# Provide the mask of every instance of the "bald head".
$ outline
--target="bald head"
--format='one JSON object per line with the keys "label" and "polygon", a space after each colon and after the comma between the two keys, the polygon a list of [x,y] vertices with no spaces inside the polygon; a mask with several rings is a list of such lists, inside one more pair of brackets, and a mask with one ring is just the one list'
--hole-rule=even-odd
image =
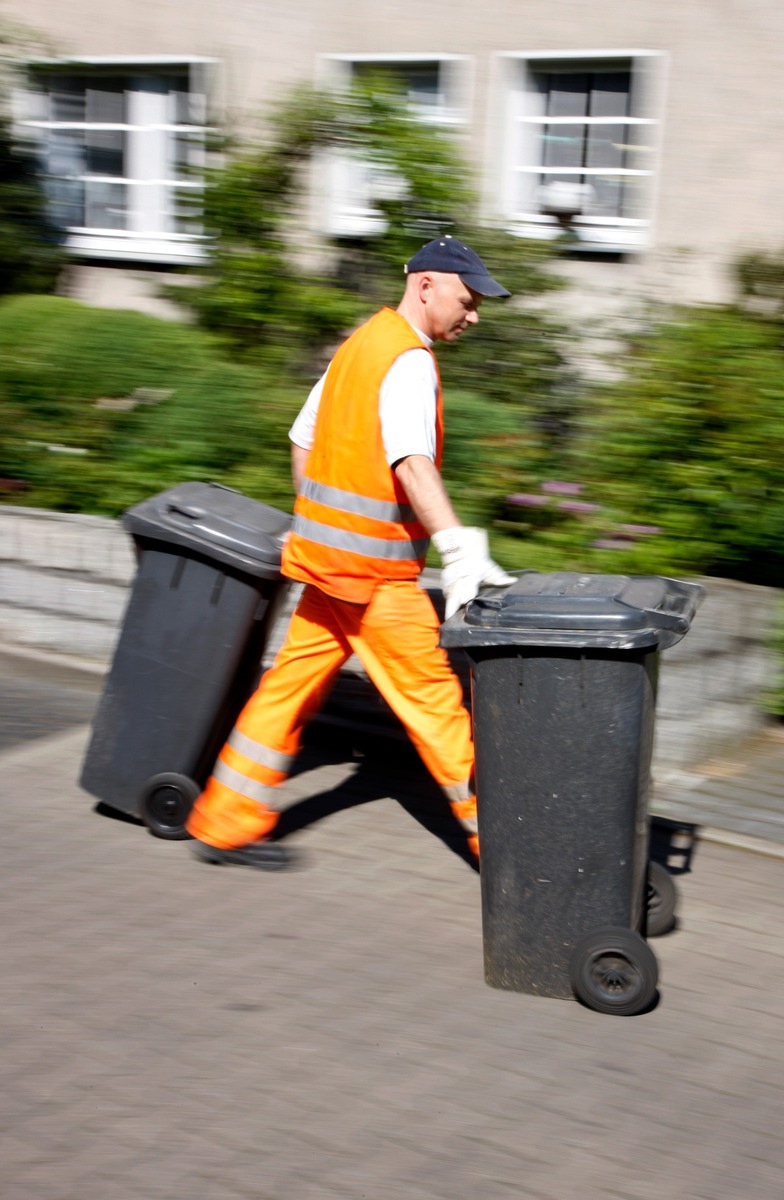
{"label": "bald head", "polygon": [[457,274],[425,270],[409,273],[406,278],[405,292],[397,311],[412,325],[433,341],[440,340],[448,342],[455,342],[469,326],[478,324],[478,310],[482,297],[463,282]]}

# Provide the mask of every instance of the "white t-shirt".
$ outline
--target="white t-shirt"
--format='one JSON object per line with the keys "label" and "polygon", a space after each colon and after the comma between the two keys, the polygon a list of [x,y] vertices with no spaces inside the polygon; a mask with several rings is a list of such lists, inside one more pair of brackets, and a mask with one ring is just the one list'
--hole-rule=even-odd
{"label": "white t-shirt", "polygon": [[[388,370],[381,385],[379,408],[385,456],[390,466],[409,455],[423,455],[434,462],[436,453],[436,424],[437,374],[431,354],[426,349],[414,348],[400,355]],[[326,376],[326,372],[313,388],[289,432],[289,439],[309,452],[313,445],[317,412]],[[418,334],[428,346],[432,342],[417,330]]]}

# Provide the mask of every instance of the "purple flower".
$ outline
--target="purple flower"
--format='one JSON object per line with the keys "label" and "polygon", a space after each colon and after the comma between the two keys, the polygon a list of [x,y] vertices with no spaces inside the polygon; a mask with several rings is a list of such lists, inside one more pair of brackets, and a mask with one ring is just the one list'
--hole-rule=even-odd
{"label": "purple flower", "polygon": [[593,503],[582,501],[574,501],[564,500],[557,503],[557,509],[577,515],[594,513],[599,510],[599,505]]}
{"label": "purple flower", "polygon": [[542,491],[546,493],[561,495],[580,495],[583,486],[577,483],[562,481],[550,481],[542,484]]}
{"label": "purple flower", "polygon": [[539,507],[548,503],[547,498],[541,495],[522,493],[516,493],[506,497],[507,503],[518,506],[525,507]]}
{"label": "purple flower", "polygon": [[605,549],[612,550],[628,548],[630,543],[627,539],[615,538],[606,538],[596,540],[591,543],[592,547],[599,549]]}

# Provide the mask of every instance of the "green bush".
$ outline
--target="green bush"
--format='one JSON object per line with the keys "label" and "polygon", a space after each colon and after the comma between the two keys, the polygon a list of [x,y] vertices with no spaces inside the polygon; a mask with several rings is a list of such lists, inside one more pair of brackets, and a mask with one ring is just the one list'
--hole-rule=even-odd
{"label": "green bush", "polygon": [[30,148],[16,142],[9,121],[0,114],[0,294],[44,292],[54,288],[65,261],[61,232],[50,222],[36,158]]}
{"label": "green bush", "polygon": [[780,325],[730,309],[680,309],[629,348],[622,381],[586,395],[578,428],[566,454],[551,462],[549,479],[564,486],[542,492],[545,475],[527,475],[517,489],[519,502],[505,503],[499,525],[532,541],[538,548],[587,569],[718,574],[758,583],[780,584],[784,574],[784,364]]}
{"label": "green bush", "polygon": [[6,418],[0,430],[0,472],[6,501],[39,507],[116,515],[141,498],[186,479],[215,479],[228,483],[237,472],[249,491],[291,501],[284,431],[302,399],[295,388],[286,389],[264,372],[232,363],[218,342],[197,330],[131,312],[96,309],[57,297],[16,297],[0,304],[0,388]]}
{"label": "green bush", "polygon": [[[117,515],[136,501],[185,479],[213,479],[273,505],[290,510],[292,503],[288,430],[313,381],[231,361],[222,344],[199,330],[131,312],[97,309],[56,297],[19,297],[0,303],[0,394],[6,419],[0,429],[0,491],[4,501],[36,507]],[[447,402],[449,433],[445,451],[444,474],[459,511],[466,521],[485,522],[494,510],[499,489],[514,479],[521,413],[511,405],[493,404],[480,394],[450,390]]]}

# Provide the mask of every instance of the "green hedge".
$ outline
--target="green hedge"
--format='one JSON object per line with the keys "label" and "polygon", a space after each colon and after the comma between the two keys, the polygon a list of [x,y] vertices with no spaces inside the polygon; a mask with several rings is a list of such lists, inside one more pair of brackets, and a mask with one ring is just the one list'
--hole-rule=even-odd
{"label": "green hedge", "polygon": [[[196,329],[131,312],[97,309],[58,297],[19,297],[0,303],[0,390],[5,418],[0,429],[0,497],[5,503],[116,516],[138,500],[186,480],[215,480],[290,511],[292,500],[288,430],[319,370],[312,363],[302,376],[232,361],[232,353],[223,342]],[[485,396],[450,390],[448,443],[444,470],[463,519],[485,523],[496,502],[503,460],[519,426],[520,414],[508,405],[490,404]],[[514,475],[511,460],[504,469],[510,486]]]}
{"label": "green hedge", "polygon": [[275,503],[291,503],[285,431],[302,398],[294,387],[281,387],[275,379],[232,362],[218,341],[194,329],[132,312],[96,309],[65,299],[35,296],[11,298],[0,304],[0,389],[5,417],[0,432],[0,484],[5,502],[70,511],[116,515],[141,498],[186,479],[239,480],[248,491]]}
{"label": "green hedge", "polygon": [[[495,399],[491,373],[484,391],[448,386],[445,479],[462,519],[491,527],[495,554],[506,566],[672,574],[717,574],[780,587],[784,572],[784,364],[780,325],[728,310],[684,310],[630,347],[624,381],[565,399],[572,424],[553,437],[559,414]],[[303,375],[235,362],[222,342],[196,329],[129,312],[94,309],[59,297],[10,298],[0,304],[0,496],[8,503],[117,516],[132,503],[185,479],[213,479],[288,510],[292,502],[287,431],[318,371],[311,363]]]}
{"label": "green hedge", "polygon": [[784,574],[784,357],[781,324],[729,309],[683,308],[628,348],[622,381],[584,395],[577,432],[566,453],[548,471],[519,478],[516,493],[502,503],[496,516],[499,528],[526,540],[540,562],[568,561],[585,569],[716,574],[780,587]]}

